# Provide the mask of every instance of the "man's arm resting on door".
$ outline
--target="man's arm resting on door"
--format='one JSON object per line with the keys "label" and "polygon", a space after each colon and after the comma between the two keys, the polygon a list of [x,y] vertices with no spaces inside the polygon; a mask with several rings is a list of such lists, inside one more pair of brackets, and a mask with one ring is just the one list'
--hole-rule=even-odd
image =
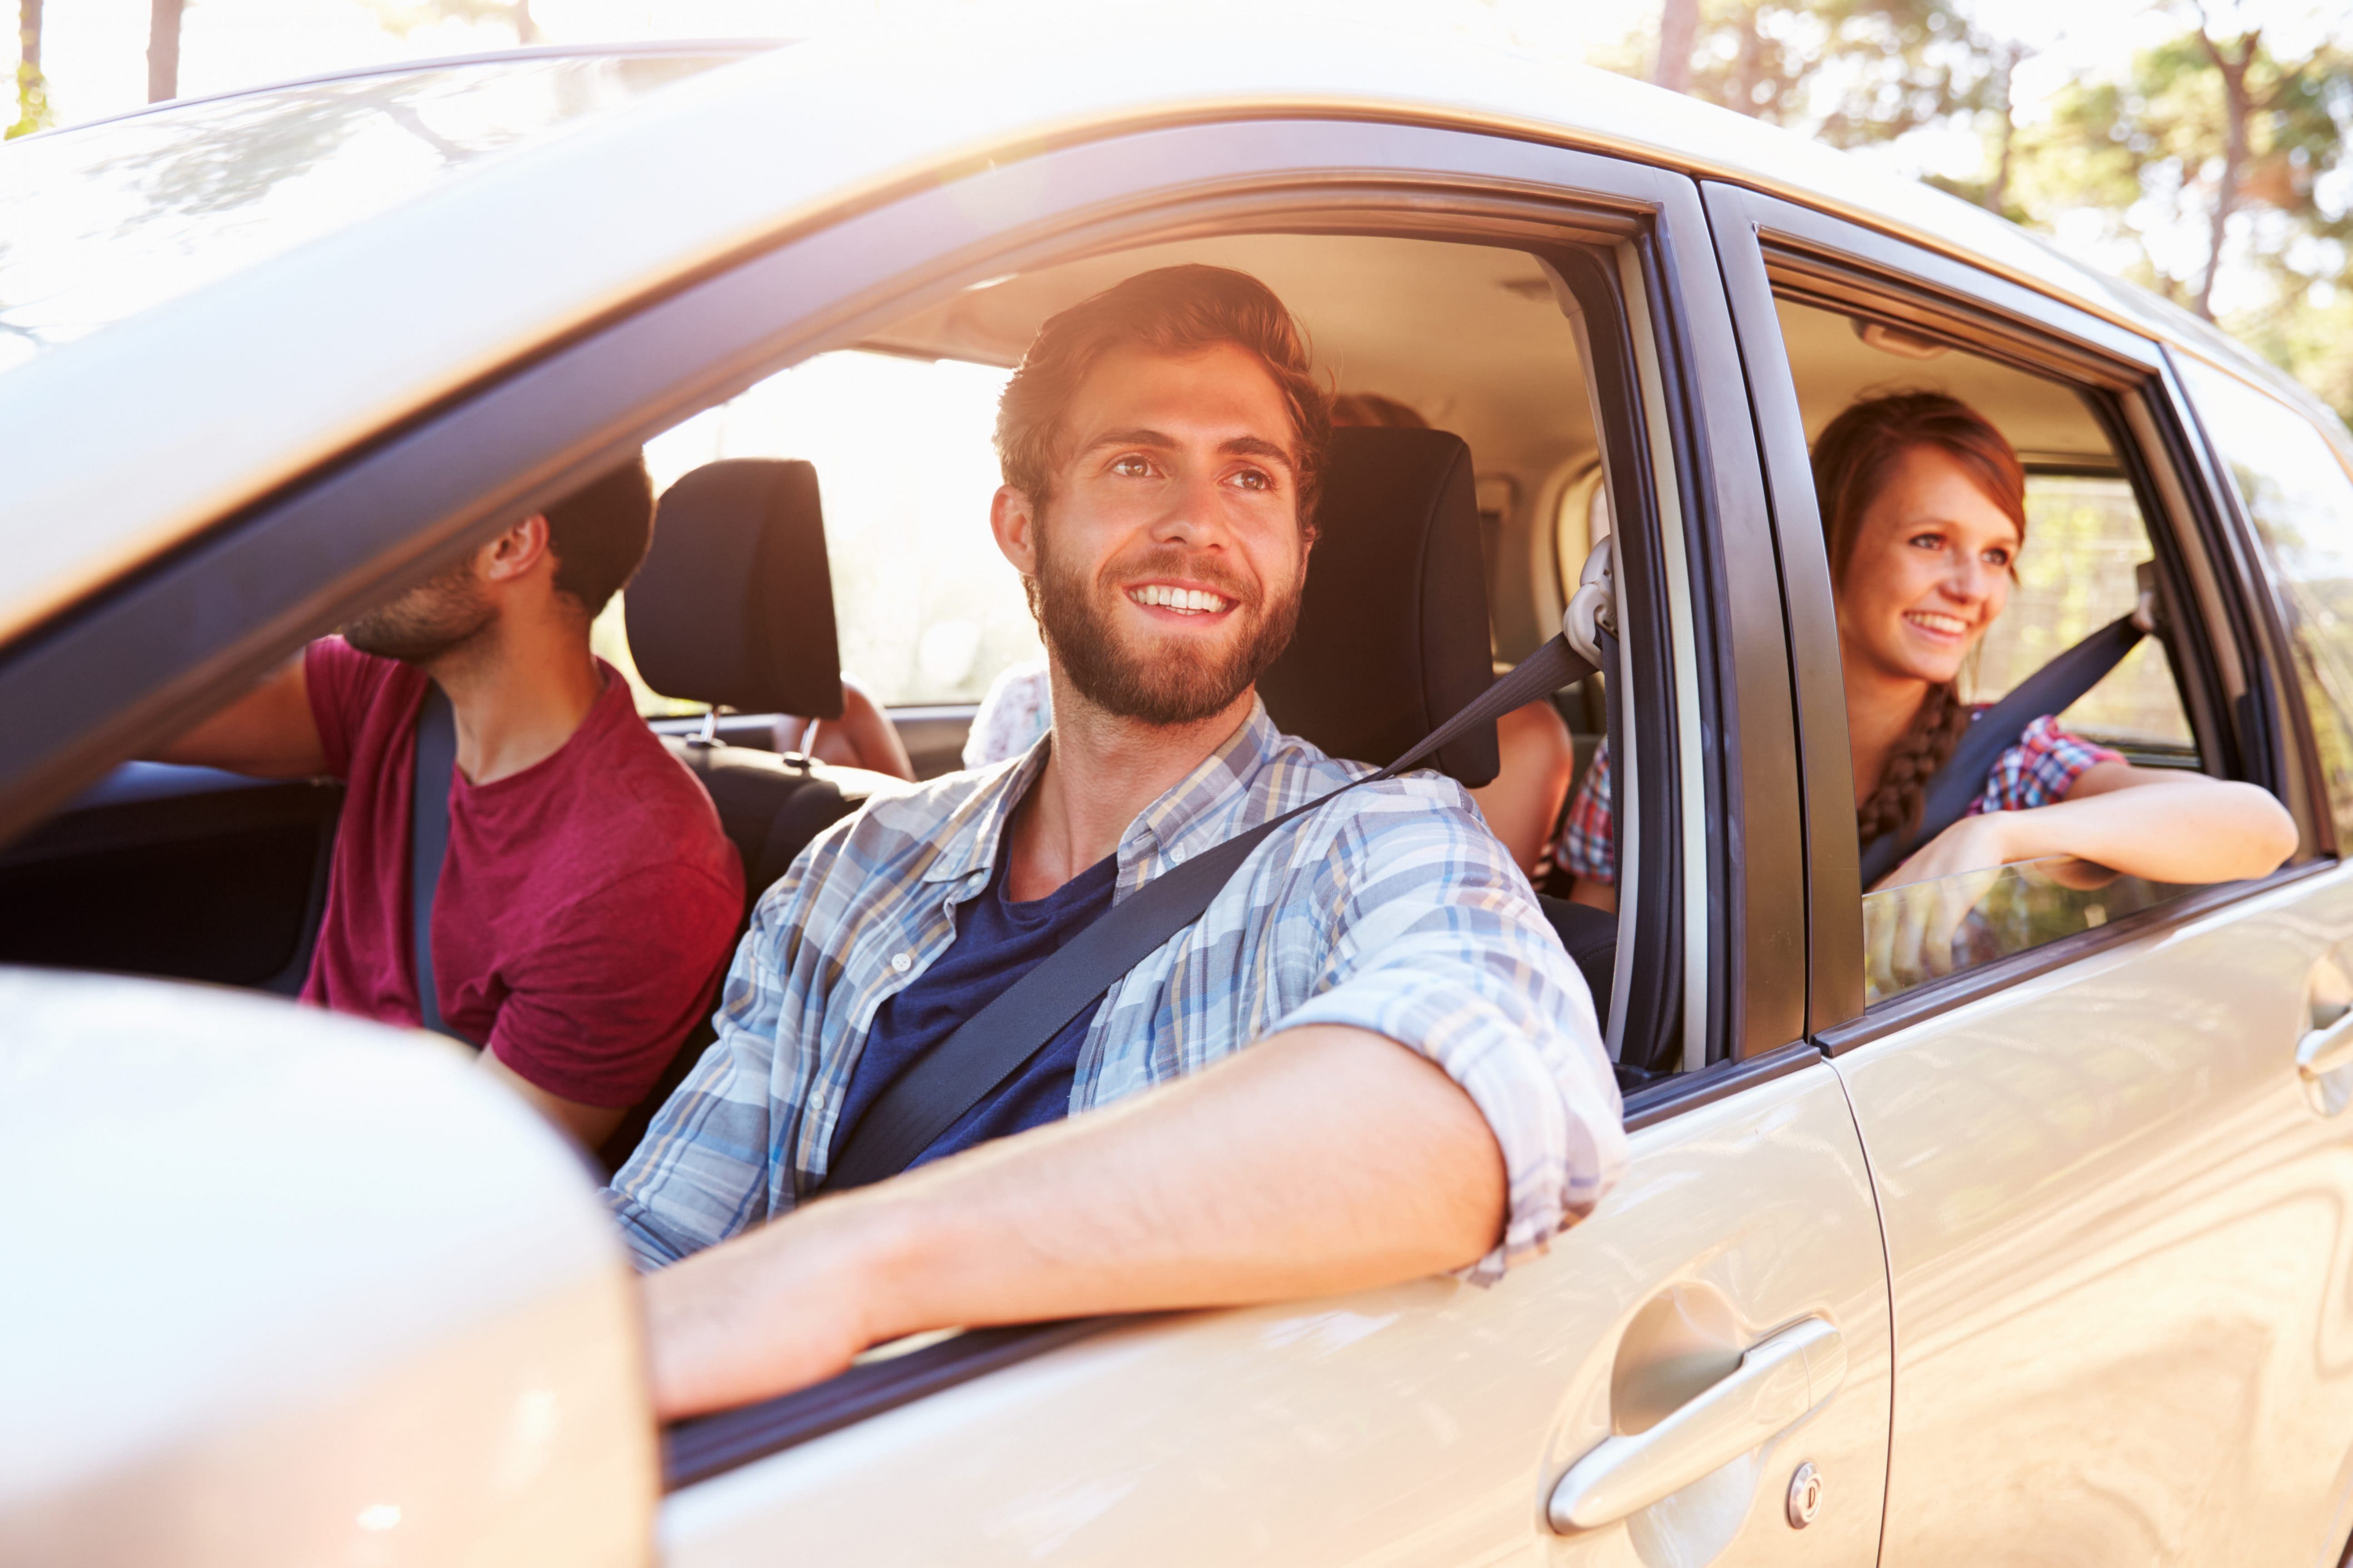
{"label": "man's arm resting on door", "polygon": [[214,767],[262,777],[305,779],[327,772],[326,757],[309,698],[304,655],[298,654],[252,690],[190,728],[154,752],[154,761]]}
{"label": "man's arm resting on door", "polygon": [[1430,1060],[1378,1034],[1323,1024],[1287,1030],[1207,1070],[1119,1105],[966,1152],[883,1184],[818,1202],[644,1279],[657,1413],[670,1419],[783,1393],[835,1375],[866,1347],[927,1329],[1008,1323],[1103,1313],[1239,1305],[1370,1288],[1465,1268],[1495,1247],[1506,1219],[1506,1168],[1494,1134],[1468,1094]]}

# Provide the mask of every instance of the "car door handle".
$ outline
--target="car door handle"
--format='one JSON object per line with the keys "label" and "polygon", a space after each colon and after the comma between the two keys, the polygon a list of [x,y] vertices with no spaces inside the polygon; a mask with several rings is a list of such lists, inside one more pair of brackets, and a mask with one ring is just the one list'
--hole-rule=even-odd
{"label": "car door handle", "polygon": [[2301,1039],[2296,1053],[2296,1066],[2301,1076],[2309,1081],[2353,1065],[2353,1011],[2349,1011],[2332,1023],[2306,1033]]}
{"label": "car door handle", "polygon": [[1734,1370],[1643,1433],[1609,1436],[1569,1468],[1551,1493],[1546,1514],[1553,1530],[1563,1534],[1589,1531],[1623,1519],[1732,1462],[1800,1421],[1825,1402],[1841,1383],[1847,1362],[1841,1336],[1828,1321],[1813,1317],[1750,1347]]}

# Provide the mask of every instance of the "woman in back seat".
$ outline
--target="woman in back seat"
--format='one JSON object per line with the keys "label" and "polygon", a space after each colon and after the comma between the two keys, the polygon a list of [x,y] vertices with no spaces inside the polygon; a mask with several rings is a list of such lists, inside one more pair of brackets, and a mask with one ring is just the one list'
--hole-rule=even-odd
{"label": "woman in back seat", "polygon": [[[1942,394],[1912,393],[1865,400],[1841,413],[1814,445],[1812,460],[1836,601],[1860,839],[1917,830],[1928,785],[1983,708],[1965,702],[1957,687],[1961,666],[2005,605],[2026,531],[2024,468],[2006,438],[1977,412]],[[2063,731],[2052,714],[2034,718],[1994,763],[1967,816],[1921,847],[1880,884],[1888,887],[2047,857],[2075,856],[2118,872],[2179,885],[2264,876],[2284,861],[2297,843],[2294,819],[2262,788],[2181,772],[2135,768],[2115,752]],[[1606,910],[1615,906],[1609,763],[1605,742],[1578,788],[1555,854],[1559,866],[1575,877],[1574,900]]]}

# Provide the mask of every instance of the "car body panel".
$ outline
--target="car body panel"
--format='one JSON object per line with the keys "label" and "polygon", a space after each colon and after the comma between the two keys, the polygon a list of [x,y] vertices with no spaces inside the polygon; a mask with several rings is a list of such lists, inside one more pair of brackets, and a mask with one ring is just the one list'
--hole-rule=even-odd
{"label": "car body panel", "polygon": [[[1876,1561],[1888,1395],[1883,1258],[1859,1144],[1838,1082],[1820,1061],[1636,1132],[1629,1175],[1591,1216],[1491,1289],[1435,1280],[1324,1300],[1159,1320],[1112,1331],[673,1493],[665,1504],[660,1539],[670,1568],[770,1563],[782,1546],[807,1561],[1184,1563],[1787,1563],[1843,1568]],[[1624,1523],[1562,1538],[1543,1522],[1550,1487],[1580,1454],[1641,1419],[1637,1392],[1670,1404],[1727,1370],[1740,1351],[1807,1317],[1824,1317],[1845,1337],[1849,1369],[1835,1395],[1795,1429]],[[1801,1534],[1781,1517],[1788,1474],[1809,1458],[1830,1478],[1823,1515]],[[1687,1325],[1680,1336],[1657,1330],[1662,1316]]]}
{"label": "car body panel", "polygon": [[270,1562],[624,1565],[646,1560],[657,1479],[631,1279],[618,1242],[565,1142],[459,1050],[419,1035],[218,987],[0,969],[0,1179],[13,1197],[4,1227],[10,1266],[0,1310],[0,1559],[14,1563],[155,1563],[227,1568]]}
{"label": "car body panel", "polygon": [[[2353,1428],[2353,1210],[2348,1126],[2300,1081],[2295,1057],[2310,1021],[2313,973],[2353,938],[2353,871],[2331,868],[2000,992],[1836,1058],[1871,1152],[1890,1254],[1898,1336],[1887,1555],[1904,1563],[2332,1563],[2343,1544]],[[2330,1086],[2339,1111],[2353,1083]]]}

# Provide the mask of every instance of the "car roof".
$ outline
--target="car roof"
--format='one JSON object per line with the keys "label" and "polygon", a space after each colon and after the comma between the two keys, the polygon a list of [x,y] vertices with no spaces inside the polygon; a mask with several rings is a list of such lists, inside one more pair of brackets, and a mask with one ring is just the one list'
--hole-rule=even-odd
{"label": "car roof", "polygon": [[755,54],[475,166],[390,209],[57,349],[0,378],[0,428],[11,431],[10,483],[0,509],[0,640],[5,640],[371,436],[655,289],[876,197],[1043,147],[1158,124],[1265,116],[1375,117],[1487,131],[1613,153],[1782,195],[1954,255],[2139,331],[2180,340],[2316,408],[2294,384],[2186,313],[2084,267],[1994,215],[1805,139],[1626,78],[1460,43],[1263,27],[1242,50],[1223,37],[1156,37],[1146,51],[1116,28],[1042,41],[1001,30],[828,40]]}

